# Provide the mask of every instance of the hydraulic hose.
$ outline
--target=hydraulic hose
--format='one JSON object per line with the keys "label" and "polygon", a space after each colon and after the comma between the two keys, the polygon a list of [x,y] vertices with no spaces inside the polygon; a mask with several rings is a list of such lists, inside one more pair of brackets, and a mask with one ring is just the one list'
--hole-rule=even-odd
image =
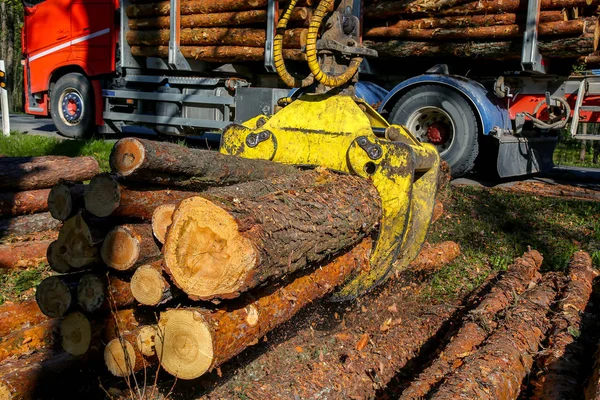
{"label": "hydraulic hose", "polygon": [[310,22],[307,37],[306,52],[309,68],[316,80],[322,84],[329,87],[338,87],[346,83],[352,79],[357,72],[362,61],[362,57],[354,57],[347,68],[342,74],[335,76],[329,75],[322,70],[317,57],[317,41],[320,28],[323,20],[328,11],[333,0],[321,0]]}
{"label": "hydraulic hose", "polygon": [[[303,79],[296,78],[289,73],[285,65],[283,54],[283,45],[284,33],[287,27],[288,22],[298,0],[290,0],[285,11],[279,20],[276,33],[273,44],[273,57],[276,71],[285,84],[290,87],[306,87],[310,85],[314,82],[314,76],[310,75]],[[315,49],[316,47],[316,38],[315,40]]]}

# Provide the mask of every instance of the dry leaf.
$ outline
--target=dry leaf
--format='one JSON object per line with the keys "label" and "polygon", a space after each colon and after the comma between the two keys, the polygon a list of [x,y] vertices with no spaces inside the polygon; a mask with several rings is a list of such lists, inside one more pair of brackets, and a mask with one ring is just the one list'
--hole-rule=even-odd
{"label": "dry leaf", "polygon": [[368,333],[364,333],[359,340],[356,345],[356,349],[359,351],[362,351],[367,345],[369,341],[369,335]]}
{"label": "dry leaf", "polygon": [[397,313],[398,311],[397,306],[394,302],[394,304],[389,307],[388,306],[388,311],[393,313]]}
{"label": "dry leaf", "polygon": [[303,352],[303,348],[300,346],[296,346],[295,349],[297,353],[301,353]]}
{"label": "dry leaf", "polygon": [[385,332],[389,330],[393,320],[392,319],[391,317],[385,321],[380,327],[380,330],[383,332]]}

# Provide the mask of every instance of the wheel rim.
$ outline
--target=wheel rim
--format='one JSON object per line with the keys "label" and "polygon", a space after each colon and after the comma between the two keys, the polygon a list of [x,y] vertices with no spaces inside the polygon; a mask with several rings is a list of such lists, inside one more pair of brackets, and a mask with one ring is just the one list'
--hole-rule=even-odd
{"label": "wheel rim", "polygon": [[61,107],[59,115],[64,123],[70,126],[74,126],[80,123],[83,115],[84,115],[84,106],[83,97],[79,91],[74,88],[67,88],[62,92],[59,102]]}
{"label": "wheel rim", "polygon": [[407,128],[419,141],[434,144],[441,156],[447,153],[453,145],[455,140],[455,125],[447,112],[438,107],[432,106],[428,106],[419,109],[412,113],[408,119],[406,125]]}

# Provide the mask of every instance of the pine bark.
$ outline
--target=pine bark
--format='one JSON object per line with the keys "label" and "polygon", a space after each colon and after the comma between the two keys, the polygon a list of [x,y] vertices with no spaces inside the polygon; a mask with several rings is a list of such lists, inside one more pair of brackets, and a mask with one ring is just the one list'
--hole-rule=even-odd
{"label": "pine bark", "polygon": [[448,264],[457,258],[461,253],[460,247],[457,243],[450,241],[446,241],[433,245],[425,244],[416,259],[410,263],[408,269],[414,272],[425,272],[429,273],[437,271],[443,266]]}
{"label": "pine bark", "polygon": [[[184,28],[180,30],[180,44],[183,46],[235,46],[264,47],[266,39],[266,32],[264,29],[242,28],[232,28],[228,27],[218,28]],[[160,46],[167,46],[170,39],[170,29],[162,29],[160,30],[144,30],[130,31],[126,34],[129,45]],[[300,48],[306,44],[307,29],[298,28],[286,30],[284,37],[284,47],[289,48],[296,49]]]}
{"label": "pine bark", "polygon": [[274,192],[261,197],[238,197],[232,202],[230,198],[212,195],[192,198],[182,201],[176,211],[163,248],[164,266],[175,284],[193,299],[230,298],[268,281],[321,262],[340,251],[353,246],[375,229],[381,215],[379,196],[374,186],[367,180],[350,176],[333,174],[324,171],[305,186],[299,186],[296,177],[287,178],[296,181],[296,189]]}
{"label": "pine bark", "polygon": [[0,269],[26,268],[36,266],[43,262],[47,262],[47,254],[48,248],[53,241],[51,240],[46,240],[44,241],[16,242],[14,243],[0,245]]}
{"label": "pine bark", "polygon": [[[523,20],[523,16],[514,13],[507,14],[477,15],[450,17],[411,19],[400,20],[394,23],[389,23],[384,26],[372,26],[368,26],[363,35],[365,38],[374,37],[393,37],[398,35],[408,29],[426,29],[449,28],[470,28],[517,24]],[[540,13],[540,23],[560,21],[564,20],[562,11],[545,11]],[[376,25],[376,22],[371,22],[372,25]]]}
{"label": "pine bark", "polygon": [[[518,24],[502,25],[449,28],[421,29],[400,29],[380,28],[381,31],[385,30],[385,36],[401,38],[412,40],[493,40],[512,38],[519,38],[524,34],[525,26]],[[594,33],[598,20],[596,16],[591,18],[568,21],[561,21],[541,23],[538,29],[539,37],[560,36],[577,36],[590,31]]]}
{"label": "pine bark", "polygon": [[57,230],[62,222],[53,219],[49,212],[35,214],[16,216],[16,217],[0,219],[0,238],[8,236],[23,236],[34,233],[52,230]]}
{"label": "pine bark", "polygon": [[28,214],[42,213],[43,212],[48,211],[48,197],[50,190],[48,189],[40,189],[10,193],[0,193],[0,217],[11,217]]}
{"label": "pine bark", "polygon": [[158,184],[175,185],[190,188],[205,188],[210,185],[229,185],[237,183],[296,173],[296,168],[289,166],[261,160],[252,160],[234,156],[224,155],[214,151],[195,149],[168,143],[158,142],[143,139],[125,138],[116,143],[110,157],[110,165],[120,177]]}
{"label": "pine bark", "polygon": [[[521,53],[522,43],[517,41],[485,42],[468,42],[462,43],[450,42],[430,43],[411,41],[390,40],[386,42],[365,41],[365,45],[378,51],[380,57],[443,57],[441,56],[472,58],[476,57],[501,60],[518,59]],[[596,40],[593,35],[587,34],[576,38],[564,38],[539,42],[539,49],[542,54],[551,58],[575,58],[595,52]]]}
{"label": "pine bark", "polygon": [[[264,60],[264,48],[254,47],[232,46],[182,46],[180,49],[185,58],[210,62],[220,63],[241,62],[260,61]],[[132,46],[131,51],[134,56],[145,57],[160,57],[164,58],[168,56],[168,46]],[[283,54],[284,59],[299,61],[305,61],[307,56],[299,50],[293,49],[284,49]]]}
{"label": "pine bark", "polygon": [[[257,342],[262,337],[271,330],[292,318],[302,308],[331,292],[334,288],[347,280],[354,272],[368,265],[372,241],[366,239],[345,254],[340,256],[329,263],[311,273],[298,278],[286,285],[273,290],[266,289],[258,298],[247,299],[242,308],[223,309],[212,312],[201,308],[171,310],[161,314],[156,339],[156,352],[160,358],[161,366],[171,374],[181,379],[193,379],[218,366]],[[194,357],[185,359],[179,358],[182,353],[181,346],[189,337],[192,346],[199,350]],[[179,324],[181,320],[191,322],[186,326]]]}
{"label": "pine bark", "polygon": [[485,399],[513,399],[517,397],[521,389],[521,383],[533,366],[533,360],[548,329],[548,322],[547,315],[556,296],[557,290],[556,275],[549,274],[544,277],[539,285],[525,292],[515,305],[507,314],[501,327],[497,329],[475,353],[465,359],[463,365],[443,382],[439,389],[431,398],[436,400],[443,399],[470,398]]}
{"label": "pine bark", "polygon": [[582,387],[584,378],[581,372],[587,349],[574,336],[574,332],[580,332],[582,315],[587,307],[592,291],[593,280],[598,274],[593,268],[590,255],[582,250],[573,255],[569,264],[568,274],[569,279],[561,295],[556,312],[551,321],[551,328],[548,340],[548,348],[544,349],[535,361],[541,371],[531,384],[534,388],[533,399],[547,399],[552,398],[568,400],[582,398]]}
{"label": "pine bark", "polygon": [[416,13],[437,12],[442,9],[449,8],[461,5],[465,3],[469,3],[473,0],[401,0],[397,1],[383,1],[369,7],[366,7],[365,12],[365,17],[376,17],[381,18],[398,15],[399,14]]}
{"label": "pine bark", "polygon": [[151,224],[129,224],[116,227],[108,233],[102,245],[101,252],[101,257],[105,264],[114,269],[121,271],[125,271],[132,270],[147,263],[155,261],[161,255],[161,251],[154,239]]}
{"label": "pine bark", "polygon": [[[196,0],[182,2],[180,6],[181,15],[218,13],[222,12],[241,11],[266,8],[267,4],[267,0],[206,0],[202,1]],[[134,4],[129,6],[126,11],[129,18],[134,18],[152,16],[168,16],[170,12],[170,4],[167,0],[163,2],[146,4]]]}
{"label": "pine bark", "polygon": [[[266,23],[267,19],[267,10],[249,10],[247,11],[238,11],[218,13],[183,15],[181,17],[180,24],[181,28],[186,28],[240,26],[245,25]],[[155,29],[166,29],[170,28],[170,17],[166,16],[160,16],[158,17],[129,19],[129,28],[132,30]],[[311,10],[303,7],[296,7],[290,18],[291,21],[303,21],[308,19],[311,14]]]}
{"label": "pine bark", "polygon": [[61,340],[59,332],[59,321],[56,319],[51,319],[34,326],[13,332],[3,337],[0,343],[0,363],[9,358],[17,358],[27,356],[32,353],[40,350],[57,348],[61,346]]}
{"label": "pine bark", "polygon": [[489,335],[498,325],[497,314],[509,306],[527,289],[530,282],[535,281],[537,272],[542,263],[543,259],[540,253],[536,251],[529,251],[514,262],[475,309],[468,313],[459,329],[442,351],[437,359],[415,379],[407,389],[403,391],[401,399],[410,399],[423,398],[441,381],[460,365],[460,360],[473,353],[486,339]]}
{"label": "pine bark", "polygon": [[19,303],[7,303],[0,306],[0,337],[5,337],[13,332],[32,327],[48,320],[50,318],[41,312],[35,299],[29,299]]}
{"label": "pine bark", "polygon": [[97,161],[92,157],[77,157],[73,158],[58,156],[45,156],[41,157],[3,157],[0,163],[0,189],[7,189],[30,190],[49,188],[58,183],[65,181],[84,181],[90,179],[99,172],[99,167]]}

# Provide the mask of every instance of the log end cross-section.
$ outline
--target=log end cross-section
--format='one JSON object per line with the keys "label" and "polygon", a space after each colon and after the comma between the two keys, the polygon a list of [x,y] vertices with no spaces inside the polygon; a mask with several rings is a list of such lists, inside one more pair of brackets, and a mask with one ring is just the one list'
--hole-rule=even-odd
{"label": "log end cross-section", "polygon": [[155,237],[160,243],[164,244],[168,228],[169,228],[172,222],[173,214],[176,208],[176,204],[164,204],[157,207],[154,211],[152,217],[152,227],[153,233]]}
{"label": "log end cross-section", "polygon": [[100,174],[92,179],[84,195],[84,201],[86,210],[96,217],[108,217],[116,210],[120,203],[121,199],[121,189],[117,181],[107,174]]}
{"label": "log end cross-section", "polygon": [[117,270],[124,271],[129,269],[133,266],[140,256],[140,242],[134,235],[132,231],[125,226],[119,226],[110,231],[106,237],[101,249],[101,256],[104,262],[110,267]]}
{"label": "log end cross-section", "polygon": [[105,364],[110,372],[117,377],[125,377],[131,374],[132,369],[136,362],[136,353],[133,345],[126,340],[122,340],[117,338],[110,341],[105,348],[104,353],[104,358]]}
{"label": "log end cross-section", "polygon": [[166,266],[179,287],[190,296],[205,297],[217,295],[229,296],[239,290],[241,281],[256,264],[257,254],[251,242],[239,233],[238,223],[228,212],[208,200],[200,197],[195,197],[183,201],[174,215],[164,250]]}
{"label": "log end cross-section", "polygon": [[72,303],[72,297],[71,290],[67,284],[57,276],[52,276],[42,281],[36,289],[36,300],[41,311],[46,315],[52,318],[58,318],[63,316],[69,309]]}
{"label": "log end cross-section", "polygon": [[133,173],[144,163],[145,157],[145,147],[136,139],[125,138],[118,141],[115,145],[112,152],[110,160],[112,168],[122,176],[127,176]]}
{"label": "log end cross-section", "polygon": [[91,329],[91,325],[88,319],[80,312],[74,312],[65,317],[61,322],[60,328],[62,339],[62,347],[69,354],[77,356],[85,354],[88,350],[90,346],[92,336]]}
{"label": "log end cross-section", "polygon": [[168,289],[168,285],[162,275],[161,270],[150,265],[143,265],[136,270],[131,279],[130,285],[132,294],[139,303],[144,305],[155,306],[163,301],[165,291]]}

